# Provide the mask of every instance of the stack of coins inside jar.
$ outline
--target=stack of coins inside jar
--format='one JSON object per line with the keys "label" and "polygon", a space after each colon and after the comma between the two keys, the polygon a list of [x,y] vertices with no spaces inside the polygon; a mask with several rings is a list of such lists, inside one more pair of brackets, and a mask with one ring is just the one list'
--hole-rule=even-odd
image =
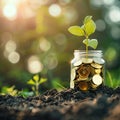
{"label": "stack of coins inside jar", "polygon": [[[71,81],[70,85],[72,85],[69,87],[74,88],[79,88],[80,90],[84,90],[95,89],[99,87],[99,86],[103,84],[104,80],[104,65],[105,61],[101,58],[100,54],[98,54],[100,56],[96,56],[97,54],[93,54],[92,52],[92,57],[88,55],[88,56],[82,54],[82,58],[80,55],[79,58],[80,59],[74,59],[74,62],[72,62],[71,71]],[[99,53],[98,50],[97,52]]]}

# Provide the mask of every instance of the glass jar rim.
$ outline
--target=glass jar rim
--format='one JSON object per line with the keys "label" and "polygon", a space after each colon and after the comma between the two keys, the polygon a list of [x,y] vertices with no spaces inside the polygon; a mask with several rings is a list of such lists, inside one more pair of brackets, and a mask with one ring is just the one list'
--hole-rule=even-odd
{"label": "glass jar rim", "polygon": [[86,56],[87,55],[88,56],[101,57],[103,56],[103,54],[102,50],[88,50],[88,53],[86,53],[86,50],[74,50],[74,56],[78,57],[79,56]]}
{"label": "glass jar rim", "polygon": [[[88,53],[91,53],[89,52],[94,53],[95,52],[102,53],[102,50],[88,50]],[[86,53],[86,50],[74,50],[74,52]]]}

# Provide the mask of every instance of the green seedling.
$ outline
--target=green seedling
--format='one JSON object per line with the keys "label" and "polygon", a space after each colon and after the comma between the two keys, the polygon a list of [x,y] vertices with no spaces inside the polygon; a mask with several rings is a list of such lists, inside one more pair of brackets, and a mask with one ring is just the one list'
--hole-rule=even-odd
{"label": "green seedling", "polygon": [[8,95],[6,94],[13,96],[17,96],[18,92],[17,88],[16,90],[15,87],[16,86],[12,86],[10,87],[4,86],[3,88],[2,86],[1,94],[4,95]]}
{"label": "green seedling", "polygon": [[27,83],[27,84],[32,85],[32,90],[34,91],[35,95],[39,95],[39,88],[40,84],[41,84],[47,81],[47,79],[45,78],[40,78],[39,75],[34,75],[32,80],[31,78]]}
{"label": "green seedling", "polygon": [[94,33],[96,29],[96,25],[94,21],[92,20],[92,16],[86,16],[84,19],[83,24],[80,28],[80,26],[72,26],[68,28],[68,31],[72,34],[78,36],[83,36],[86,38],[83,40],[83,44],[87,45],[86,46],[86,55],[88,52],[88,47],[93,47],[91,48],[96,49],[98,44],[98,43],[97,39],[91,39],[89,38],[91,34],[93,34]]}
{"label": "green seedling", "polygon": [[23,90],[19,91],[17,96],[21,96],[25,98],[29,97],[34,95],[34,92],[32,90],[31,92],[27,90],[29,89],[21,89]]}

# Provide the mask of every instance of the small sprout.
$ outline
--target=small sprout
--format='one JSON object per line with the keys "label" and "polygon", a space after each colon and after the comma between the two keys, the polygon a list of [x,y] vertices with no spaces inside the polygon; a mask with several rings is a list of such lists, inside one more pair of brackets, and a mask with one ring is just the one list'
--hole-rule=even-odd
{"label": "small sprout", "polygon": [[95,39],[90,39],[92,40],[88,39],[84,39],[83,42],[85,45],[89,44],[87,45],[95,49],[96,49],[97,45],[98,45],[98,41]]}
{"label": "small sprout", "polygon": [[22,89],[22,90],[18,92],[18,96],[21,96],[25,98],[29,97],[34,95],[34,92],[32,91],[30,92],[26,89]]}
{"label": "small sprout", "polygon": [[2,90],[1,94],[4,95],[8,94],[9,95],[13,96],[17,96],[18,92],[17,88],[16,90],[15,87],[16,86],[12,86],[10,87],[4,86],[2,89]]}
{"label": "small sprout", "polygon": [[88,53],[88,47],[93,47],[91,48],[96,49],[98,44],[98,43],[97,39],[89,39],[89,36],[94,33],[96,29],[96,25],[94,21],[92,20],[92,16],[86,16],[84,19],[83,25],[81,27],[79,26],[72,26],[68,28],[68,31],[72,34],[78,36],[83,36],[86,38],[83,40],[83,44],[87,45],[86,46],[86,53]]}
{"label": "small sprout", "polygon": [[27,84],[32,85],[32,89],[35,93],[35,95],[39,95],[39,85],[47,81],[47,79],[45,78],[40,78],[39,75],[34,75],[32,80],[31,78],[27,83]]}

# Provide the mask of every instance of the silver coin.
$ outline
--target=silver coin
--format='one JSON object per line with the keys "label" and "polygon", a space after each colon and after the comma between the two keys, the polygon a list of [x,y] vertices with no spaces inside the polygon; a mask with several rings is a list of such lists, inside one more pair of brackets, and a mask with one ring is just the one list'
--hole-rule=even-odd
{"label": "silver coin", "polygon": [[88,64],[88,63],[92,63],[93,61],[93,59],[89,58],[82,58],[82,62]]}
{"label": "silver coin", "polygon": [[92,81],[95,85],[99,85],[102,84],[103,80],[103,79],[99,74],[95,74],[92,79]]}
{"label": "silver coin", "polygon": [[105,62],[106,61],[100,58],[93,58],[94,62],[100,64],[104,64]]}
{"label": "silver coin", "polygon": [[75,61],[74,66],[78,66],[82,64],[82,61],[80,60],[76,62]]}

